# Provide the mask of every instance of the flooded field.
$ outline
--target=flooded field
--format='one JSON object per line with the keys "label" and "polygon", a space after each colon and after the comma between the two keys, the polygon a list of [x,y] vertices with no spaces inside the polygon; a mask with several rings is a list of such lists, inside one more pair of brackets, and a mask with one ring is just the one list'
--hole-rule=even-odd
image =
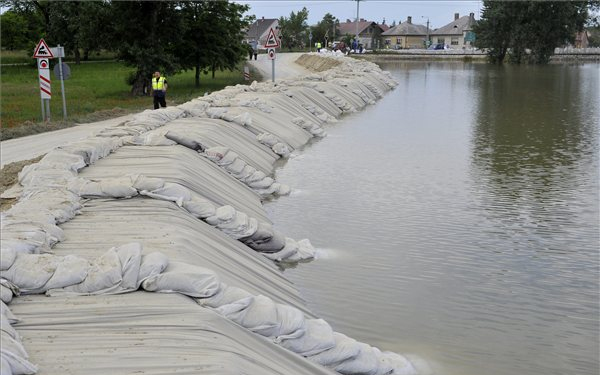
{"label": "flooded field", "polygon": [[345,334],[386,349],[423,356],[442,375],[599,374],[599,169],[600,77],[598,64],[535,67],[493,66],[481,64],[405,62],[383,65],[401,84],[375,105],[326,128],[330,136],[303,149],[277,172],[277,180],[294,188],[292,195],[267,204],[267,210],[276,227],[291,236],[310,238],[319,251],[319,259],[284,272],[301,290],[311,309]]}

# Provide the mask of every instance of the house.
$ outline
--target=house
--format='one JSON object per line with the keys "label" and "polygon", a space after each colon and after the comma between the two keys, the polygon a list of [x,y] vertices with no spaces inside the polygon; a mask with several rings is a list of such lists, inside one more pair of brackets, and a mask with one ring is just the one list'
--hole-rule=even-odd
{"label": "house", "polygon": [[406,21],[399,24],[382,33],[382,35],[386,48],[400,49],[417,48],[425,48],[425,42],[429,33],[429,29],[425,26],[412,23],[412,17],[408,16]]}
{"label": "house", "polygon": [[263,17],[257,20],[250,26],[246,32],[245,37],[245,42],[250,43],[254,41],[258,41],[259,48],[262,48],[266,43],[269,31],[272,27],[278,36],[277,30],[279,23],[278,19],[266,19]]}
{"label": "house", "polygon": [[573,46],[576,48],[588,48],[589,44],[588,32],[585,29],[584,31],[578,32],[575,35],[574,42]]}
{"label": "house", "polygon": [[367,21],[361,18],[358,22],[349,20],[349,18],[346,22],[340,23],[337,27],[337,33],[342,36],[350,35],[353,39],[357,33],[357,27],[358,29],[358,42],[366,49],[378,48],[378,42],[381,43],[381,36],[384,31],[388,29],[386,24],[380,25],[372,21]]}
{"label": "house", "polygon": [[471,13],[467,16],[459,17],[459,13],[454,13],[454,21],[442,27],[431,32],[430,37],[432,44],[440,44],[448,47],[452,49],[457,49],[472,48],[472,43],[474,42],[475,36],[472,31],[472,26],[475,24],[474,13]]}

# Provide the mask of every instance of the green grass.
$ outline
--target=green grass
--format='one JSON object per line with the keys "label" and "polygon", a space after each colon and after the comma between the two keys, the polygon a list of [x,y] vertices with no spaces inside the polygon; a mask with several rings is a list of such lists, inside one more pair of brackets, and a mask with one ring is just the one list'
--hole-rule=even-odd
{"label": "green grass", "polygon": [[[28,64],[35,65],[35,59],[32,59],[33,51],[18,50],[14,51],[4,50],[0,50],[0,64]],[[98,61],[115,60],[115,53],[107,51],[97,51],[89,54],[88,59],[89,62]],[[69,62],[75,61],[74,55],[67,55],[64,61]],[[79,51],[81,52],[81,59],[83,63],[83,51]]]}
{"label": "green grass", "polygon": [[[104,113],[104,117],[117,116],[130,112],[153,108],[152,97],[132,97],[125,79],[135,70],[119,62],[98,62],[78,65],[70,64],[71,78],[65,81],[65,87],[68,117],[67,123],[83,122],[88,119],[99,120],[97,113]],[[0,120],[3,133],[2,138],[6,139],[4,132],[9,128],[32,125],[41,121],[41,108],[37,68],[32,66],[3,66],[0,75]],[[219,90],[228,85],[244,83],[241,70],[217,72],[214,80],[210,74],[201,76],[201,88],[194,88],[194,71],[188,71],[168,78],[169,86],[167,97],[167,105],[180,104],[205,93]],[[62,127],[66,126],[62,120],[62,102],[60,90],[60,83],[51,72],[52,86],[51,112],[53,120],[63,122]]]}

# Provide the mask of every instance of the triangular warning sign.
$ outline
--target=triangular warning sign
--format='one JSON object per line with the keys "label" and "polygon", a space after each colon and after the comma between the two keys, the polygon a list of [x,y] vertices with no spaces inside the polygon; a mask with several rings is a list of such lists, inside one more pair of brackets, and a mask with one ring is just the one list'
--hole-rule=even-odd
{"label": "triangular warning sign", "polygon": [[279,41],[273,29],[271,27],[268,35],[267,40],[264,46],[266,48],[275,48],[279,47]]}
{"label": "triangular warning sign", "polygon": [[34,58],[52,58],[54,57],[50,49],[44,40],[45,39],[40,39],[34,51],[33,59]]}

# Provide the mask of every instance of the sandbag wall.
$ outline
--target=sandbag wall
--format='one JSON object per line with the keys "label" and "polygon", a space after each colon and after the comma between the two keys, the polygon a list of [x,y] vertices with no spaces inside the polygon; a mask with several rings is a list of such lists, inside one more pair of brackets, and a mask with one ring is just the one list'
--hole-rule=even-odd
{"label": "sandbag wall", "polygon": [[[273,164],[279,157],[286,157],[311,139],[325,135],[323,125],[335,121],[341,114],[359,110],[395,86],[393,80],[373,64],[343,59],[336,69],[294,80],[231,87],[176,107],[143,112],[130,121],[102,131],[95,137],[59,148],[49,153],[38,163],[24,169],[18,180],[24,189],[21,200],[10,210],[2,214],[2,254],[44,254],[65,237],[59,225],[73,219],[85,203],[84,199],[106,197],[124,199],[141,195],[170,202],[199,219],[276,261],[296,261],[314,256],[314,249],[307,240],[296,241],[277,232],[256,209],[241,203],[230,205],[210,193],[159,178],[135,174],[106,177],[85,175],[96,168],[84,169],[120,149],[140,147],[185,147],[217,166],[256,197],[257,201],[273,196],[288,194],[291,188],[272,180]],[[206,298],[201,304],[213,308],[221,315],[255,332],[274,339],[277,344],[342,373],[415,373],[414,367],[403,357],[392,353],[383,354],[378,350],[333,332],[327,323],[316,319],[307,319],[291,307],[275,303],[267,297],[257,296],[216,281],[206,294],[196,295],[171,288],[158,288],[154,290],[179,292],[197,298]],[[41,285],[16,282],[7,273],[11,266],[2,265],[2,292],[8,302],[21,289],[30,292],[47,292]],[[80,278],[83,272],[70,278],[72,292],[86,294],[114,292],[113,285],[98,285]],[[125,286],[119,281],[118,292],[136,290],[141,284],[137,278]],[[12,373],[33,373],[36,367],[23,361],[25,371],[11,368]],[[119,258],[122,272],[128,262],[112,254],[114,269]],[[57,263],[65,267],[77,268],[72,264],[63,260]],[[281,330],[286,321],[297,329]],[[287,320],[286,314],[298,317],[293,324]],[[185,271],[186,275],[199,275],[203,272]],[[21,350],[21,360],[26,361],[26,350]],[[266,322],[271,328],[258,324],[258,320]]]}

